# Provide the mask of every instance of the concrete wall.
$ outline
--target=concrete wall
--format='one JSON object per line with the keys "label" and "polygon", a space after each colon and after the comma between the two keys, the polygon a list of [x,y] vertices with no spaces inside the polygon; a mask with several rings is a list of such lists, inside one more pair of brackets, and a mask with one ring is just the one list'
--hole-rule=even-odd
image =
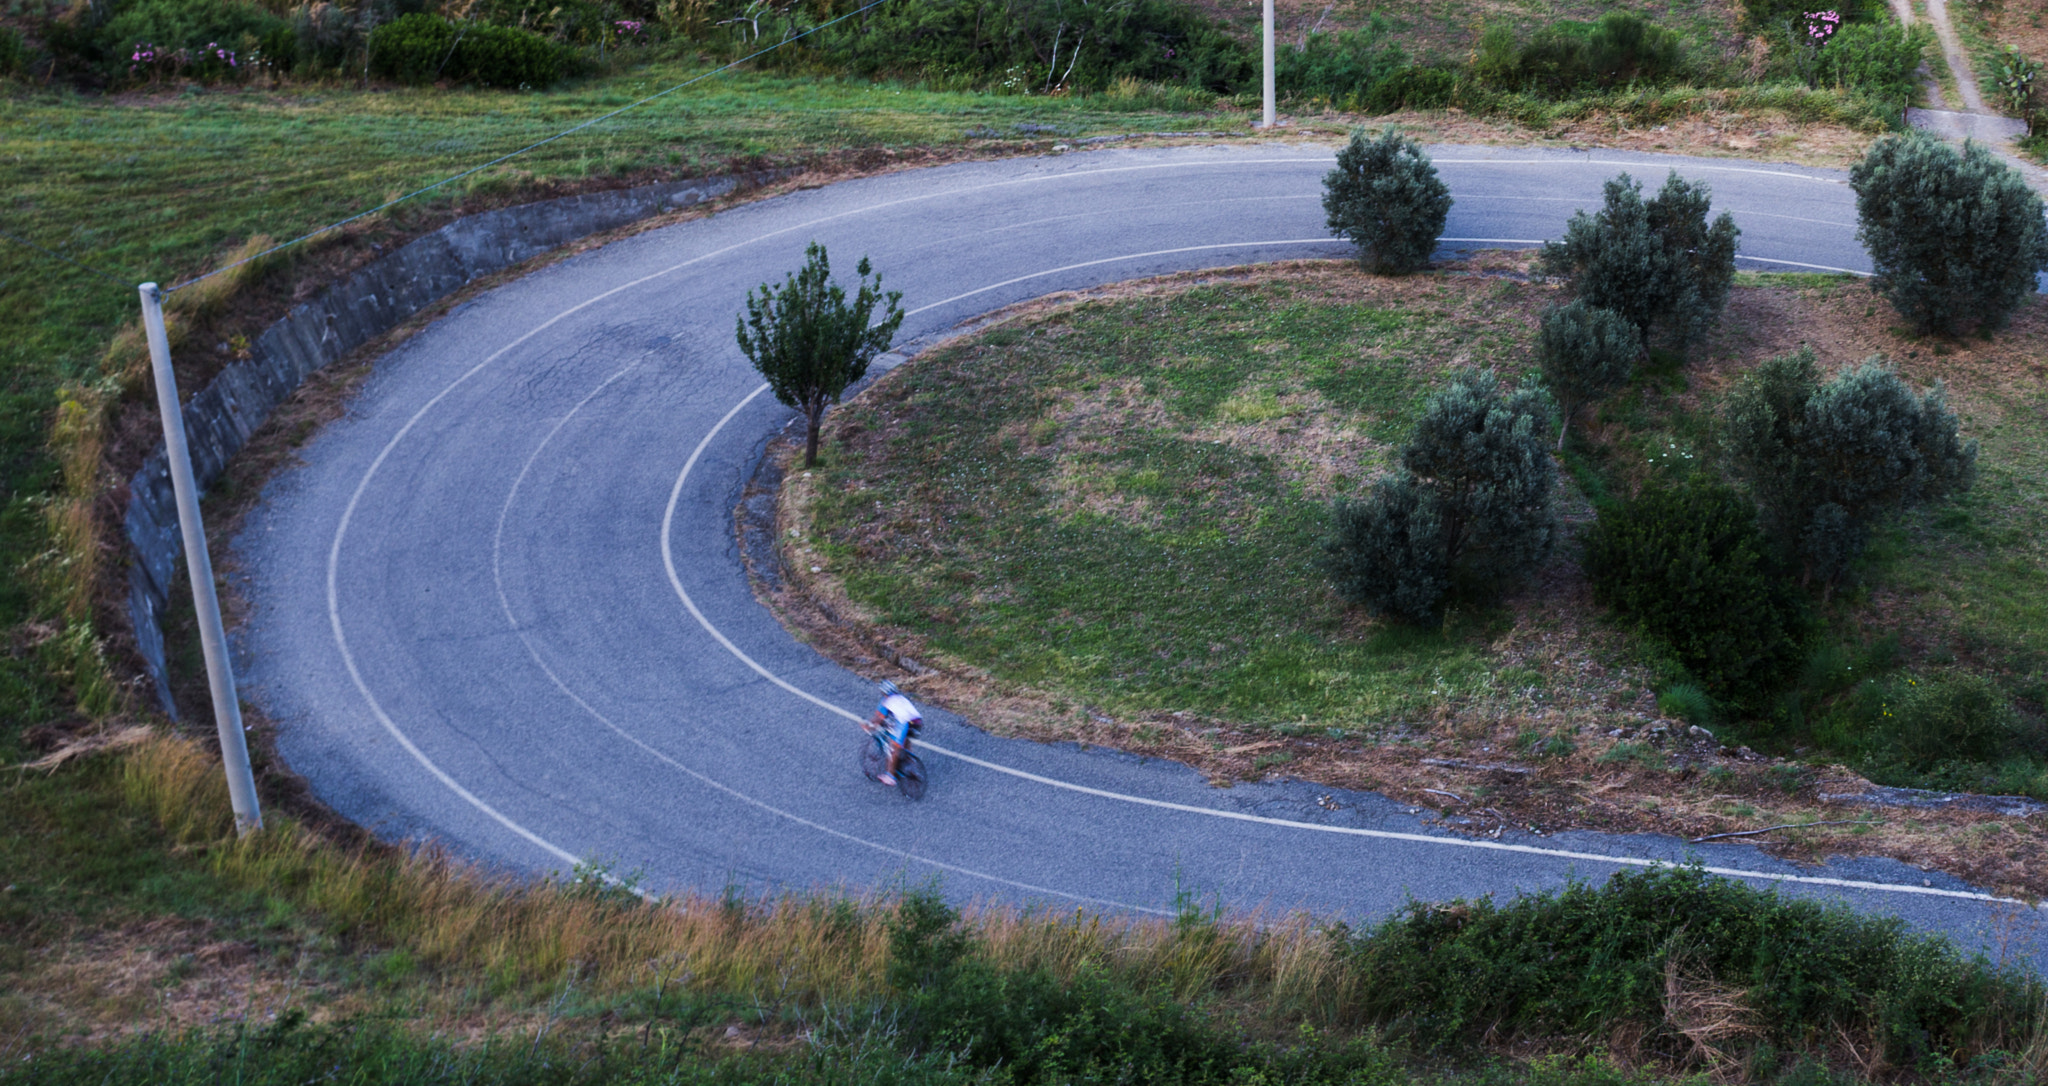
{"label": "concrete wall", "polygon": [[[256,338],[249,359],[233,363],[184,405],[184,418],[195,476],[202,491],[220,477],[230,459],[307,375],[345,355],[471,281],[576,240],[656,214],[710,200],[767,177],[727,176],[564,198],[467,216],[384,257],[289,313]],[[130,552],[128,609],[138,646],[163,709],[177,715],[169,690],[162,622],[183,556],[174,495],[163,447],[160,443],[134,477],[123,525]]]}

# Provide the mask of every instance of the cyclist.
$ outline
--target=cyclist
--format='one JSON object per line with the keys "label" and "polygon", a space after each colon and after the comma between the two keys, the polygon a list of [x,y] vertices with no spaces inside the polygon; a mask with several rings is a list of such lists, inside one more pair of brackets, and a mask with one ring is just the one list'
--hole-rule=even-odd
{"label": "cyclist", "polygon": [[883,696],[866,725],[868,731],[880,730],[886,741],[887,764],[879,780],[886,785],[893,786],[897,783],[895,773],[912,737],[921,729],[922,720],[919,710],[891,681],[885,680],[878,685]]}

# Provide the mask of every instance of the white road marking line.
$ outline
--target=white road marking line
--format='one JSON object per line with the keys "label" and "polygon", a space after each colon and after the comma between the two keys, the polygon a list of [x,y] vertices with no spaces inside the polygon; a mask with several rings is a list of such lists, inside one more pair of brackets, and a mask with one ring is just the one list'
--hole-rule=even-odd
{"label": "white road marking line", "polygon": [[[1677,164],[1669,160],[1657,161],[1602,158],[1595,155],[1567,159],[1466,159],[1431,157],[1432,164],[1447,163],[1465,165],[1527,165],[1550,166],[1563,165],[1624,166],[1676,169]],[[1823,177],[1789,171],[1713,165],[1706,162],[1684,159],[1683,163],[1689,171],[1747,174],[1788,178],[1830,185],[1847,185],[1846,178]]]}
{"label": "white road marking line", "polygon": [[[1324,165],[1324,159],[1282,159],[1210,160],[1188,163],[1160,163],[1067,172],[977,185],[867,205],[751,237],[680,262],[596,294],[557,313],[487,356],[419,408],[381,449],[350,495],[330,546],[326,584],[330,628],[351,680],[380,724],[412,758],[459,798],[518,836],[565,863],[575,865],[579,858],[515,822],[460,784],[417,747],[383,708],[363,677],[343,630],[338,601],[338,565],[347,530],[368,486],[399,443],[455,389],[517,347],[575,313],[612,296],[712,258],[755,243],[844,218],[911,203],[1002,187],[1135,171],[1254,165]],[[1575,853],[1525,846],[1301,823],[1161,801],[1089,788],[989,763],[927,743],[928,749],[984,767],[1047,785],[1123,801],[1210,816],[1312,830],[1461,847],[1484,848],[1634,866],[1658,866],[1665,861]],[[680,585],[670,551],[669,519],[665,516],[662,536],[663,556],[672,585],[698,623],[734,656],[779,687],[821,707],[858,721],[859,717],[791,685],[753,660],[710,623]],[[1737,877],[2002,902],[2012,900],[1978,893],[1715,868],[1711,872]],[[678,478],[668,506],[671,514],[687,475],[710,440],[744,405],[766,388],[765,384],[732,408],[703,439]],[[1436,160],[1449,163],[1499,165],[1632,164],[1623,160],[1586,159],[1552,160]],[[1706,170],[1789,177],[1838,184],[1842,182],[1780,171],[1699,166]],[[1263,244],[1306,244],[1339,240],[1327,238],[1304,241],[1256,242],[1160,251],[1155,255]],[[992,289],[1053,273],[1045,272],[997,284],[914,311],[919,312]],[[1076,268],[1136,258],[1122,257],[1070,266]]]}
{"label": "white road marking line", "polygon": [[[521,825],[469,791],[428,757],[386,712],[365,681],[343,629],[338,602],[338,565],[346,534],[367,487],[395,448],[429,412],[454,390],[516,348],[570,316],[605,299],[690,266],[767,239],[807,229],[829,221],[869,211],[978,190],[1072,176],[1067,174],[1007,181],[899,199],[823,217],[748,238],[680,262],[599,293],[561,311],[505,344],[458,377],[411,415],[374,458],[346,503],[330,547],[326,580],[328,615],[334,640],[351,680],[378,722],[420,766],[463,801],[548,854],[572,866],[579,862],[577,857]],[[1169,168],[1176,164],[1154,164],[1146,166],[1090,171],[1084,173],[1120,172],[1124,169]]]}
{"label": "white road marking line", "polygon": [[[538,668],[558,691],[613,733],[669,767],[736,800],[806,828],[910,862],[1020,890],[1093,905],[1165,916],[1175,915],[1170,911],[1053,889],[1003,877],[924,856],[849,833],[779,808],[719,781],[683,763],[624,729],[569,687],[549,665],[515,615],[505,587],[502,569],[503,538],[510,511],[528,475],[544,450],[575,416],[610,386],[643,363],[644,355],[601,382],[550,428],[517,473],[499,513],[492,540],[492,568],[494,584],[505,620]],[[739,402],[711,431],[692,454],[691,465],[723,425],[767,389],[765,383]],[[664,534],[676,500],[672,493],[668,514],[664,518]],[[643,899],[654,900],[654,894],[635,890]],[[619,884],[617,879],[607,876],[606,881]]]}
{"label": "white road marking line", "polygon": [[1320,244],[1343,244],[1342,238],[1333,237],[1305,239],[1258,240],[1183,247],[1127,254],[1066,265],[1013,278],[972,290],[910,310],[905,316],[914,316],[961,300],[1033,279],[1085,268],[1146,258],[1195,252],[1274,246]]}
{"label": "white road marking line", "polygon": [[[1045,786],[1119,802],[1216,818],[1306,831],[1459,848],[1467,848],[1636,867],[1678,866],[1667,860],[1580,852],[1508,843],[1302,822],[1143,797],[1069,782],[983,760],[925,740],[922,748],[986,769]],[[707,446],[739,411],[768,388],[764,383],[733,407],[702,437],[676,478],[663,519],[660,548],[670,584],[687,611],[712,638],[748,668],[786,692],[856,723],[863,718],[796,686],[757,662],[708,620],[683,585],[675,567],[672,542],[672,517],[687,479]],[[1706,872],[1729,877],[1847,889],[1938,897],[2003,904],[2024,904],[2014,899],[1978,892],[1718,867],[1703,867]],[[1180,252],[1238,246],[1204,246],[1163,252]],[[1000,286],[1051,273],[1047,272],[1010,280]],[[1069,266],[1085,267],[1126,257]],[[989,287],[956,297],[966,297],[995,287]]]}
{"label": "white road marking line", "polygon": [[1845,274],[1868,278],[1873,277],[1873,273],[1838,267],[1742,255],[1738,254],[1737,259],[1784,265],[1815,270]]}

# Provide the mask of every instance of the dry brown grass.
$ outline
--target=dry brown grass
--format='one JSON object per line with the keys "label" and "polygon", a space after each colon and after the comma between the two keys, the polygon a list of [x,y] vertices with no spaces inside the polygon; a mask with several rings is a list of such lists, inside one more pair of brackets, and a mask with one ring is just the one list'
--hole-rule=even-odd
{"label": "dry brown grass", "polygon": [[[868,999],[884,993],[892,904],[875,898],[839,904],[824,896],[790,897],[750,905],[692,893],[642,905],[618,893],[595,893],[563,879],[533,883],[497,876],[432,850],[337,846],[285,816],[246,839],[233,839],[219,763],[196,742],[156,735],[125,756],[123,782],[127,795],[186,846],[203,848],[215,871],[234,885],[284,894],[332,928],[407,947],[427,963],[537,990],[573,977],[582,991],[623,992],[665,981],[776,1006],[819,1007]],[[962,917],[991,963],[1006,968],[1044,968],[1066,977],[1092,965],[1106,965],[1142,984],[1162,984],[1184,999],[1219,989],[1276,1008],[1278,1013],[1327,1021],[1349,1003],[1349,978],[1333,935],[1305,917],[1246,917],[1216,924],[1024,911],[1008,904],[967,908]]]}

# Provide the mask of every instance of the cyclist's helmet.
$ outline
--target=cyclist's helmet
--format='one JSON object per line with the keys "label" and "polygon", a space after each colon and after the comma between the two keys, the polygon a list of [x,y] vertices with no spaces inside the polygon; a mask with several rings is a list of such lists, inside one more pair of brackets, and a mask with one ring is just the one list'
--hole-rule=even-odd
{"label": "cyclist's helmet", "polygon": [[884,679],[879,684],[879,689],[884,698],[897,695],[901,692],[892,681]]}

